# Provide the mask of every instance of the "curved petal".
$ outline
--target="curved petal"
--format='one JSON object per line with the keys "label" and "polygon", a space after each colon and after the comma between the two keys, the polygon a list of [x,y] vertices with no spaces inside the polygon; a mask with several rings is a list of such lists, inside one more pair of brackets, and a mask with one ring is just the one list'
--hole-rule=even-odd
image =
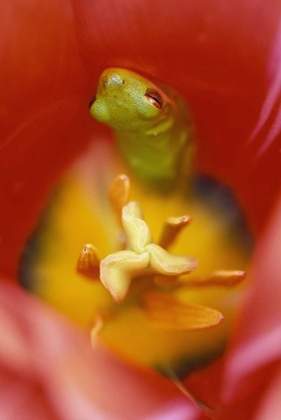
{"label": "curved petal", "polygon": [[258,163],[253,160],[254,152],[261,145],[243,146],[255,127],[266,95],[266,63],[277,28],[280,11],[280,1],[272,0],[265,3],[261,0],[249,1],[237,0],[231,5],[222,0],[217,0],[210,6],[210,1],[180,2],[176,7],[172,0],[151,2],[147,0],[129,1],[108,0],[101,2],[52,0],[38,9],[36,0],[29,0],[23,3],[19,0],[1,3],[1,26],[2,30],[1,49],[1,109],[0,189],[1,209],[0,230],[2,238],[1,268],[3,272],[15,274],[15,265],[22,246],[34,225],[54,182],[65,166],[87,145],[92,132],[93,137],[100,126],[89,120],[87,106],[95,92],[98,76],[105,67],[112,65],[127,67],[156,76],[179,91],[188,100],[196,129],[199,155],[198,160],[201,169],[221,178],[234,187],[242,203],[250,214],[252,226],[257,229],[270,211],[281,176],[278,151],[280,144],[280,136]]}
{"label": "curved petal", "polygon": [[72,6],[68,0],[51,1],[39,8],[36,0],[21,1],[15,0],[8,3],[1,3],[0,10],[2,34],[0,53],[1,66],[0,145],[0,189],[1,211],[0,225],[1,239],[1,271],[14,274],[17,257],[26,238],[36,222],[37,215],[42,209],[47,194],[52,187],[55,180],[69,161],[73,159],[89,142],[87,99],[87,79],[81,61],[77,44]]}
{"label": "curved petal", "polygon": [[148,323],[157,330],[176,331],[184,331],[195,330],[213,327],[217,325],[223,321],[223,315],[217,310],[204,306],[181,301],[175,297],[161,292],[146,292],[141,297],[143,304],[143,310],[146,316]]}
{"label": "curved petal", "polygon": [[[0,284],[0,300],[1,310],[0,317],[1,329],[0,366],[0,380],[6,391],[1,394],[1,414],[13,413],[13,418],[31,419],[40,410],[45,410],[43,420],[56,419],[75,420],[80,419],[91,420],[95,418],[106,420],[157,418],[156,414],[167,407],[175,415],[174,420],[195,419],[196,410],[174,388],[171,383],[157,374],[142,370],[116,359],[99,345],[91,350],[90,339],[65,320],[16,287],[3,281]],[[50,411],[54,417],[47,416]],[[12,407],[9,406],[12,398]],[[26,410],[23,414],[21,408]]]}
{"label": "curved petal", "polygon": [[263,397],[257,414],[255,420],[273,419],[277,419],[281,417],[280,395],[281,389],[281,371],[280,365],[275,377],[270,384]]}
{"label": "curved petal", "polygon": [[[281,330],[280,326],[281,312],[280,308],[281,296],[281,287],[280,278],[281,274],[280,253],[281,209],[281,202],[280,200],[272,219],[255,254],[250,286],[243,310],[240,315],[235,338],[229,354],[226,366],[225,380],[228,384],[228,388],[225,393],[225,397],[229,398],[237,392],[242,382],[253,373],[269,366],[276,361],[281,360]],[[252,386],[258,386],[253,381]],[[263,382],[263,376],[260,376]]]}

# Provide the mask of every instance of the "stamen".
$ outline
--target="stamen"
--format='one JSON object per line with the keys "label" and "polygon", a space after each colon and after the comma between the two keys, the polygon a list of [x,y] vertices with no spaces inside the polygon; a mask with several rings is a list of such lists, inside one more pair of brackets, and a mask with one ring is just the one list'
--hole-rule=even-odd
{"label": "stamen", "polygon": [[121,224],[122,212],[122,208],[128,203],[128,199],[130,190],[130,182],[128,176],[124,174],[122,174],[117,176],[111,185],[108,193],[109,195],[110,202],[116,214],[119,223]]}
{"label": "stamen", "polygon": [[83,249],[79,257],[77,264],[77,272],[91,279],[99,279],[100,273],[99,264],[100,266],[100,260],[98,256],[98,252],[96,248],[91,244],[86,244]]}
{"label": "stamen", "polygon": [[97,339],[99,334],[104,327],[107,321],[108,322],[114,315],[114,311],[110,310],[106,308],[99,308],[96,313],[94,318],[90,336],[92,346],[94,347],[97,343]]}
{"label": "stamen", "polygon": [[[166,220],[159,244],[153,243],[151,231],[143,218],[141,208],[138,202],[128,200],[130,186],[129,179],[126,175],[119,175],[114,181],[109,191],[109,197],[122,229],[126,249],[112,253],[100,261],[95,247],[90,244],[85,245],[77,263],[77,271],[86,276],[93,279],[99,278],[103,284],[109,291],[116,303],[122,303],[128,294],[132,281],[138,277],[137,290],[141,291],[140,305],[150,326],[157,329],[167,331],[190,331],[211,328],[223,322],[223,315],[215,309],[200,305],[182,301],[173,293],[185,288],[196,287],[233,287],[245,278],[245,272],[236,270],[219,270],[204,278],[194,278],[187,281],[181,277],[195,269],[198,263],[196,259],[187,255],[175,255],[167,251],[176,239],[182,229],[188,225],[192,219],[188,216],[171,217]],[[103,326],[106,318],[98,314],[91,334],[92,344]],[[168,294],[157,290],[153,283],[159,286],[171,286]],[[135,300],[137,294],[133,293]],[[178,280],[178,284],[173,284]]]}
{"label": "stamen", "polygon": [[104,321],[103,317],[99,314],[97,314],[95,320],[94,325],[91,331],[91,342],[92,346],[96,345],[96,342],[97,336],[103,327],[104,325]]}
{"label": "stamen", "polygon": [[205,278],[196,278],[190,279],[184,283],[177,285],[180,287],[210,287],[233,287],[238,284],[245,279],[246,275],[246,271],[230,270],[219,270],[214,272],[209,276]]}
{"label": "stamen", "polygon": [[218,325],[223,321],[224,317],[219,311],[205,306],[183,302],[171,295],[152,291],[142,295],[141,299],[144,305],[143,310],[147,317],[149,324],[154,328],[169,331],[184,331],[204,329]]}
{"label": "stamen", "polygon": [[191,218],[188,216],[183,216],[179,217],[171,217],[167,219],[164,225],[161,237],[159,243],[160,246],[165,249],[168,249],[176,239],[181,230],[191,222]]}

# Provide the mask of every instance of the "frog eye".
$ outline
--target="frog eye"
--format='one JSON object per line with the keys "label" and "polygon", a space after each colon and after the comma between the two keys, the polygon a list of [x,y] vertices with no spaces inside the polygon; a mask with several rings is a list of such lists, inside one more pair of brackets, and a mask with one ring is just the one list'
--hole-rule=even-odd
{"label": "frog eye", "polygon": [[163,100],[160,94],[156,91],[154,89],[148,88],[146,91],[145,96],[151,104],[157,108],[158,109],[162,109],[163,105]]}
{"label": "frog eye", "polygon": [[90,102],[89,105],[89,110],[91,108],[93,104],[96,100],[96,96],[94,96]]}

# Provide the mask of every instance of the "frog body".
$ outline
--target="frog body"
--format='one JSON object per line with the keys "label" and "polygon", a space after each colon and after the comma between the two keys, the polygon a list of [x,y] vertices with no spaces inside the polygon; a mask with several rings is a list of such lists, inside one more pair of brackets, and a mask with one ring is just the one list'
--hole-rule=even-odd
{"label": "frog body", "polygon": [[129,70],[117,68],[109,68],[103,72],[100,77],[96,96],[90,105],[90,112],[93,117],[114,129],[118,149],[122,158],[133,174],[144,183],[163,191],[171,190],[179,177],[181,164],[187,148],[191,149],[191,126],[185,102],[172,88],[152,82],[140,75]]}

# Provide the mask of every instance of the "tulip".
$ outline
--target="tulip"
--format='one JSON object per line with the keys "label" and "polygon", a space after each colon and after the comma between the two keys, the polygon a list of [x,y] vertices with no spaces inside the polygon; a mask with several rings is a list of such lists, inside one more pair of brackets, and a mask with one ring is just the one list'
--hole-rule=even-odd
{"label": "tulip", "polygon": [[140,368],[118,359],[100,344],[91,349],[84,334],[53,310],[21,290],[16,280],[21,253],[47,202],[48,195],[65,169],[87,149],[92,140],[109,139],[110,132],[91,120],[87,107],[96,89],[98,77],[105,67],[118,66],[153,75],[174,88],[188,101],[196,131],[198,145],[197,168],[232,187],[246,214],[257,241],[245,302],[239,313],[231,344],[223,359],[189,378],[186,384],[208,403],[218,377],[215,416],[223,418],[273,418],[278,415],[279,364],[278,305],[274,305],[279,296],[277,242],[280,213],[276,206],[281,175],[278,152],[280,147],[279,80],[278,28],[280,12],[279,2],[236,1],[232,6],[218,0],[212,6],[204,0],[191,4],[184,2],[136,2],[107,0],[102,3],[55,1],[40,5],[30,0],[26,5],[14,0],[1,6],[3,32],[1,54],[2,69],[1,140],[0,148],[1,188],[1,316],[2,333],[1,360],[1,376],[3,387],[2,418],[107,418],[111,419],[126,418],[200,418],[200,411],[179,393],[168,380],[146,368]]}

